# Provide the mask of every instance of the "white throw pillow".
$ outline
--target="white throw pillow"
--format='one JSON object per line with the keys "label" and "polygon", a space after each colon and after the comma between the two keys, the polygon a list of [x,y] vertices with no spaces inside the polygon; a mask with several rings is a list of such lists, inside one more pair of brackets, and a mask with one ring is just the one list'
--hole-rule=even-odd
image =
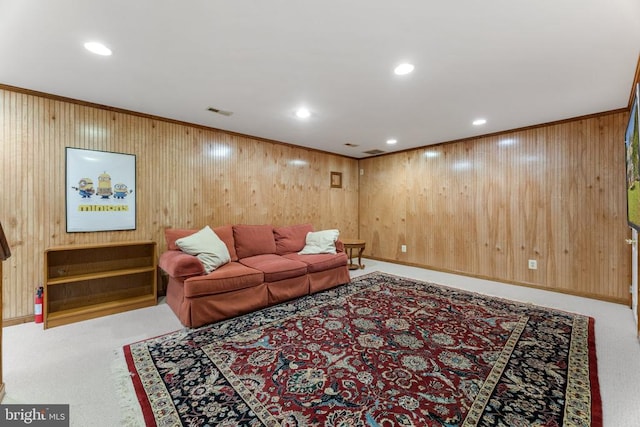
{"label": "white throw pillow", "polygon": [[336,248],[335,243],[338,239],[339,235],[339,230],[335,229],[330,230],[326,230],[314,232],[308,232],[306,236],[305,247],[299,253],[300,255],[307,254],[318,254],[325,253],[336,254]]}
{"label": "white throw pillow", "polygon": [[203,229],[189,236],[182,238],[176,240],[176,245],[184,252],[191,255],[195,255],[203,264],[207,274],[230,261],[230,254],[225,244],[215,233],[209,226],[205,226]]}

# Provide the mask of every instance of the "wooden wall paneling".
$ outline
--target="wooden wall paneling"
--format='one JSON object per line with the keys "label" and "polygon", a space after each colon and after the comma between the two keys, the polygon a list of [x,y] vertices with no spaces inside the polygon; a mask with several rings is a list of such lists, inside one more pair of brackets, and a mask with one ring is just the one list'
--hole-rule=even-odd
{"label": "wooden wall paneling", "polygon": [[[425,153],[425,166],[423,170],[426,176],[412,176],[413,180],[426,183],[425,192],[427,211],[425,217],[427,221],[424,225],[425,235],[418,234],[414,237],[426,239],[427,254],[422,255],[418,253],[412,253],[411,259],[418,264],[433,265],[440,265],[444,268],[450,258],[450,254],[453,250],[451,235],[452,228],[444,227],[440,225],[447,221],[450,212],[446,210],[451,208],[448,203],[450,196],[451,183],[447,176],[448,164],[448,158],[452,156],[449,151],[451,147],[443,145],[429,148]],[[410,224],[411,230],[421,230],[418,228],[414,228]]]}
{"label": "wooden wall paneling", "polygon": [[[431,223],[428,213],[428,205],[431,193],[427,189],[429,183],[427,179],[426,166],[427,160],[424,156],[424,151],[414,156],[407,156],[407,174],[405,175],[406,183],[406,210],[405,214],[406,222],[406,226],[404,232],[404,238],[400,238],[397,255],[398,261],[418,263],[420,260],[416,258],[416,254],[428,254],[427,241],[423,233],[415,233],[407,232],[407,230],[423,230],[428,231]],[[407,248],[407,252],[403,253],[400,246],[404,244]],[[425,177],[425,179],[411,179],[414,177]]]}
{"label": "wooden wall paneling", "polygon": [[510,229],[511,217],[508,204],[508,199],[505,195],[508,180],[507,176],[509,169],[502,166],[509,161],[508,151],[509,145],[499,141],[481,140],[474,161],[475,167],[473,181],[477,184],[476,193],[481,197],[475,197],[472,208],[476,211],[475,223],[469,224],[468,229],[474,231],[476,241],[469,242],[475,253],[475,264],[479,275],[491,276],[497,271],[504,271],[512,268],[513,260],[513,246],[509,244],[509,238],[508,233]]}
{"label": "wooden wall paneling", "polygon": [[[3,204],[8,204],[9,200],[9,189],[12,184],[11,180],[12,176],[9,171],[10,160],[12,157],[13,144],[10,144],[10,136],[16,133],[11,129],[16,123],[10,119],[11,111],[15,112],[17,110],[11,108],[12,97],[8,96],[2,98],[0,114],[0,179],[2,183],[3,189],[0,194]],[[5,275],[8,270],[13,268],[8,260],[5,268],[5,272],[0,271],[2,275],[0,281],[3,281],[3,291],[9,293],[12,291],[11,286],[6,279]],[[0,220],[4,223],[7,228],[11,219],[6,213]],[[9,307],[2,309],[5,316],[9,315]]]}
{"label": "wooden wall paneling", "polygon": [[481,152],[477,150],[473,150],[468,141],[455,146],[458,150],[457,161],[451,164],[452,193],[447,205],[448,222],[454,224],[453,243],[453,253],[450,259],[450,268],[457,271],[469,268],[475,269],[477,264],[474,256],[477,239],[477,219],[474,208],[474,198],[478,196],[476,192],[477,184],[477,176],[481,171],[484,165],[478,157]]}
{"label": "wooden wall paneling", "polygon": [[[13,175],[10,173],[12,165],[15,161],[15,153],[18,149],[10,142],[16,138],[17,130],[17,120],[13,120],[13,115],[18,114],[16,107],[12,108],[17,100],[16,96],[9,96],[2,99],[2,114],[0,114],[0,130],[2,133],[2,139],[0,147],[2,151],[2,156],[0,160],[2,163],[2,168],[0,171],[3,189],[1,194],[3,199],[2,201],[3,205],[9,203],[15,196],[14,190],[9,191],[16,188]],[[3,293],[16,293],[13,284],[8,282],[8,275],[10,270],[15,270],[14,259],[15,261],[15,248],[13,249],[14,256],[5,263],[3,275]],[[9,231],[9,227],[15,227],[13,216],[5,215],[2,219],[9,244],[11,244],[11,236]],[[4,303],[8,306],[3,308],[3,315],[6,316],[10,315],[12,309],[5,299]]]}
{"label": "wooden wall paneling", "polygon": [[455,271],[455,267],[456,257],[464,255],[458,251],[462,249],[456,244],[462,234],[470,224],[464,224],[462,219],[467,216],[465,212],[470,206],[464,206],[462,202],[463,198],[459,196],[458,180],[458,175],[464,171],[469,161],[462,154],[464,146],[460,145],[452,145],[447,147],[444,159],[445,161],[443,165],[444,169],[443,174],[439,177],[441,180],[438,196],[439,205],[437,209],[440,213],[440,217],[437,223],[440,227],[443,227],[442,235],[442,239],[436,242],[435,253],[442,253],[442,267],[450,270]]}
{"label": "wooden wall paneling", "polygon": [[[365,174],[360,177],[360,232],[359,236],[367,241],[367,254],[376,257],[388,257],[395,258],[400,250],[400,245],[405,243],[402,236],[406,236],[405,209],[407,197],[404,189],[406,188],[404,171],[405,157],[400,154],[392,157],[377,157],[361,164]],[[388,161],[394,164],[385,166]],[[363,189],[366,195],[362,196]]]}
{"label": "wooden wall paneling", "polygon": [[[183,124],[26,93],[0,88],[0,176],[4,189],[0,194],[0,216],[14,254],[4,265],[5,324],[32,319],[34,290],[42,281],[43,250],[53,246],[139,240],[157,241],[159,253],[166,249],[163,230],[167,227],[199,228],[207,224],[212,226],[237,223],[271,223],[277,225],[310,222],[316,229],[338,228],[343,236],[357,236],[358,193],[357,160],[211,129]],[[65,190],[65,150],[67,146],[87,149],[136,154],[136,178],[137,230],[93,233],[66,233]],[[331,170],[343,172],[343,189],[329,189],[329,178]]]}
{"label": "wooden wall paneling", "polygon": [[[628,234],[625,209],[623,136],[626,123],[626,113],[612,113],[497,135],[477,138],[361,160],[359,166],[366,171],[360,180],[360,237],[368,241],[365,255],[381,259],[404,262],[417,265],[618,302],[627,302],[630,271],[629,248],[623,243]],[[397,243],[406,238],[408,254],[399,254]],[[537,260],[538,267],[535,271],[528,268],[528,259]],[[406,215],[406,228],[397,225],[398,219]]]}
{"label": "wooden wall paneling", "polygon": [[[609,245],[601,248],[598,253],[602,262],[603,267],[598,278],[590,283],[590,293],[597,293],[604,283],[607,287],[607,293],[617,293],[622,284],[622,294],[630,305],[631,296],[628,292],[628,288],[631,282],[630,275],[630,248],[624,240],[630,236],[629,229],[626,225],[626,212],[625,192],[620,190],[625,188],[625,173],[618,167],[610,167],[609,165],[624,165],[625,158],[623,140],[623,133],[626,128],[627,122],[625,114],[618,114],[607,120],[600,118],[592,131],[602,143],[598,148],[599,152],[596,157],[596,163],[591,173],[590,190],[599,203],[594,207],[596,222],[604,222],[606,226],[598,228],[596,237],[597,241],[610,241]],[[624,283],[620,284],[610,278],[625,277]],[[620,230],[620,224],[625,224]],[[620,259],[626,261],[621,264]]]}
{"label": "wooden wall paneling", "polygon": [[[623,241],[627,236],[622,143],[627,114],[619,113],[431,147],[357,161],[353,159],[222,132],[1,89],[1,178],[5,188],[0,195],[0,213],[15,255],[4,265],[5,319],[29,318],[33,311],[33,291],[42,279],[43,249],[56,245],[154,239],[164,251],[164,227],[193,227],[238,223],[313,223],[316,229],[339,227],[342,236],[367,239],[366,255],[621,302],[628,300],[629,250]],[[138,227],[135,231],[66,234],[65,199],[65,146],[136,154]],[[343,172],[343,189],[332,189],[329,185],[329,171]],[[527,259],[538,259],[538,271],[526,268]],[[402,243],[408,246],[407,254],[399,251]]]}
{"label": "wooden wall paneling", "polygon": [[[395,238],[387,238],[383,240],[383,246],[389,251],[394,253],[397,258],[406,257],[401,252],[401,245],[405,245],[407,241],[407,217],[409,200],[410,200],[407,183],[408,167],[408,159],[406,155],[398,156],[400,170],[404,172],[396,174],[390,178],[386,183],[391,185],[388,191],[391,197],[391,204],[382,205],[381,214],[384,215],[388,212],[392,213],[390,220],[386,225],[387,228],[382,235]],[[398,205],[399,209],[393,208]]]}
{"label": "wooden wall paneling", "polygon": [[[586,291],[593,277],[584,277],[584,270],[590,269],[584,263],[580,262],[580,258],[593,250],[589,257],[589,261],[600,263],[596,255],[598,251],[596,246],[590,246],[590,241],[597,232],[596,227],[591,226],[597,219],[595,215],[592,196],[588,190],[587,176],[589,175],[585,168],[593,169],[596,152],[591,152],[592,159],[586,157],[585,150],[589,147],[585,142],[585,136],[581,127],[576,127],[576,123],[570,123],[560,128],[548,129],[549,133],[554,132],[549,138],[548,144],[553,143],[553,148],[564,146],[564,151],[553,150],[553,154],[562,158],[564,165],[571,173],[563,173],[558,176],[557,182],[550,183],[558,186],[557,190],[561,197],[561,212],[556,219],[556,235],[563,235],[564,239],[560,242],[554,241],[549,243],[557,247],[559,242],[565,247],[564,254],[566,268],[564,277],[560,276],[555,286],[565,289],[570,285],[571,277],[583,277],[580,287]],[[565,230],[566,234],[560,232]],[[574,137],[570,138],[571,133]]]}
{"label": "wooden wall paneling", "polygon": [[[521,248],[521,255],[513,260],[512,276],[517,282],[532,284],[542,283],[548,264],[548,250],[547,243],[555,231],[546,226],[550,223],[548,218],[549,198],[555,194],[553,186],[548,186],[551,170],[549,161],[555,158],[546,152],[546,145],[548,138],[543,131],[530,130],[521,134],[509,135],[513,140],[510,162],[505,166],[508,167],[505,197],[511,198],[514,202],[511,213],[512,221],[508,226],[512,232],[511,238],[518,237],[516,241],[510,240],[504,244],[517,245]],[[535,260],[538,266],[536,270],[528,269],[528,260]],[[555,146],[555,141],[550,141],[551,146]]]}

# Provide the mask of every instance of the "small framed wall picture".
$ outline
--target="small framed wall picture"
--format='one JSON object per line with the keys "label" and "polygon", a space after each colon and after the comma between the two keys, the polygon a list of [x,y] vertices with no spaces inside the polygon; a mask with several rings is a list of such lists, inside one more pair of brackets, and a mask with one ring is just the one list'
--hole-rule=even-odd
{"label": "small framed wall picture", "polygon": [[340,172],[333,172],[332,170],[331,175],[331,188],[342,188],[342,173]]}

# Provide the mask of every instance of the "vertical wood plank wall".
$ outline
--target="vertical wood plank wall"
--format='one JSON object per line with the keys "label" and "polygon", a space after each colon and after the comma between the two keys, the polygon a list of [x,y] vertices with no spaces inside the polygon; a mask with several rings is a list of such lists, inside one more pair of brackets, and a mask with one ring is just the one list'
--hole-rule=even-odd
{"label": "vertical wood plank wall", "polygon": [[[630,267],[630,249],[625,240],[630,234],[626,222],[624,135],[628,113],[613,113],[498,135],[472,139],[361,160],[358,167],[365,170],[359,181],[359,237],[367,241],[365,256],[476,276],[623,303],[629,303]],[[537,270],[528,269],[528,259],[537,259]],[[407,253],[401,253],[401,245],[407,245]]]}
{"label": "vertical wood plank wall", "polygon": [[[366,256],[624,303],[629,302],[630,250],[623,240],[629,236],[626,220],[623,137],[628,114],[615,113],[503,134],[428,147],[359,161],[339,156],[199,127],[190,126],[8,90],[0,90],[0,214],[14,256],[4,264],[4,320],[27,318],[33,314],[33,290],[42,280],[43,251],[50,246],[148,239],[158,242],[160,251],[164,250],[164,227],[196,227],[234,223],[272,223],[277,225],[310,222],[317,228],[340,228],[342,236],[358,236],[367,240]],[[138,230],[94,233],[65,233],[65,146],[136,154]],[[330,189],[330,171],[343,172],[343,189]],[[527,269],[527,259],[537,259],[538,270]],[[400,251],[402,243],[408,246],[407,254]]]}
{"label": "vertical wood plank wall", "polygon": [[[310,222],[317,229],[338,228],[343,236],[357,236],[357,160],[199,127],[185,125],[0,88],[0,215],[13,255],[4,265],[4,319],[18,321],[33,315],[33,292],[42,281],[44,250],[50,246],[136,240],[157,241],[160,254],[166,247],[163,231],[165,227],[197,227],[238,223],[283,225]],[[66,146],[97,150],[135,154],[137,169],[137,230],[131,231],[66,234],[65,193],[65,150]],[[342,172],[343,189],[330,188],[330,171]]]}

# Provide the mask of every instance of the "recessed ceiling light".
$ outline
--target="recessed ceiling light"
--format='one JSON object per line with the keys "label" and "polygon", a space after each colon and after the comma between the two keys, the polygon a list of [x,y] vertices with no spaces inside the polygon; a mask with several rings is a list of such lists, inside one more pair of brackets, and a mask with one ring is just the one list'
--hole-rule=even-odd
{"label": "recessed ceiling light", "polygon": [[486,124],[487,120],[482,118],[480,118],[475,120],[471,123],[476,126],[477,126]]}
{"label": "recessed ceiling light", "polygon": [[295,113],[298,118],[306,118],[310,117],[311,114],[309,110],[305,108],[300,108]]}
{"label": "recessed ceiling light", "polygon": [[84,47],[91,52],[99,55],[106,56],[110,56],[112,53],[112,51],[104,45],[100,43],[96,42],[88,42],[84,44]]}
{"label": "recessed ceiling light", "polygon": [[413,64],[405,63],[399,65],[394,69],[394,73],[397,75],[405,75],[411,73],[414,69],[415,68]]}
{"label": "recessed ceiling light", "polygon": [[395,139],[388,139],[386,142],[387,144],[392,145],[397,143],[397,140]]}

